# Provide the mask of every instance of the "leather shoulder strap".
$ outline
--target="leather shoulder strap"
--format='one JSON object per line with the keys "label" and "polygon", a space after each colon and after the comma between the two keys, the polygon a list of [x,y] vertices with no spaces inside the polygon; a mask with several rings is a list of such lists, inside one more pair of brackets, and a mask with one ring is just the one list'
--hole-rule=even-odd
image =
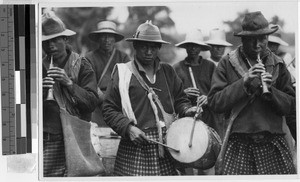
{"label": "leather shoulder strap", "polygon": [[108,69],[108,68],[110,65],[115,54],[116,50],[115,48],[114,48],[112,53],[106,65],[105,66],[105,67],[101,75],[97,85],[98,85],[99,88],[101,83],[101,82]]}

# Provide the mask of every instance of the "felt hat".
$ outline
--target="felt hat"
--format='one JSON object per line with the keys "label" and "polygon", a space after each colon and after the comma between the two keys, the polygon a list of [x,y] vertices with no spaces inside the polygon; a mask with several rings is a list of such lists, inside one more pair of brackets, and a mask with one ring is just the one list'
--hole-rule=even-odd
{"label": "felt hat", "polygon": [[278,27],[273,27],[269,28],[269,23],[260,11],[256,12],[254,12],[245,14],[245,16],[242,22],[242,31],[238,33],[234,33],[234,36],[240,36],[238,37],[247,36],[253,36],[268,35],[274,33],[276,30],[277,32]]}
{"label": "felt hat", "polygon": [[57,17],[53,11],[46,11],[42,16],[42,41],[44,41],[55,38],[61,36],[71,36],[76,34],[77,33],[71,30],[67,29],[66,30],[65,24]]}
{"label": "felt hat", "polygon": [[159,28],[155,25],[152,24],[151,20],[147,20],[146,22],[142,24],[137,28],[136,32],[133,36],[133,38],[128,38],[125,40],[130,42],[135,41],[142,41],[159,43],[166,44],[170,44],[170,43],[163,40],[162,39],[161,34]]}
{"label": "felt hat", "polygon": [[100,35],[98,34],[106,33],[113,34],[115,36],[116,42],[121,41],[124,37],[124,36],[116,32],[117,27],[115,23],[111,21],[102,21],[97,24],[97,30],[92,32],[89,34],[89,38],[94,41],[95,41],[99,40],[96,38]]}
{"label": "felt hat", "polygon": [[210,31],[209,41],[208,39],[206,42],[208,44],[213,45],[228,46],[232,46],[232,44],[230,44],[230,43],[226,41],[225,32],[226,31],[218,29],[214,29]]}
{"label": "felt hat", "polygon": [[269,34],[268,41],[271,42],[276,43],[280,45],[286,46],[290,45],[289,44],[281,39],[281,36],[283,32],[282,31],[281,27],[278,25],[270,24],[269,26],[270,28],[276,26],[278,27],[278,30],[274,33],[270,35]]}
{"label": "felt hat", "polygon": [[203,49],[204,51],[209,50],[210,50],[211,46],[207,44],[204,42],[202,33],[200,29],[196,29],[192,30],[186,34],[186,36],[185,40],[175,45],[175,46],[183,48],[185,48],[186,44],[192,43],[195,44],[200,45]]}

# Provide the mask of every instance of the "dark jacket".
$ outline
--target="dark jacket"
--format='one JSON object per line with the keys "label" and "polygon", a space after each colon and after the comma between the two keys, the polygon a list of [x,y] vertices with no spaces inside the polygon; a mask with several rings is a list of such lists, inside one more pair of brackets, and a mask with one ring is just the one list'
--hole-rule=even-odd
{"label": "dark jacket", "polygon": [[[257,88],[260,92],[257,92],[249,90],[244,85],[243,77],[238,73],[237,68],[233,66],[229,60],[229,54],[222,58],[213,76],[211,92],[209,92],[208,99],[209,104],[212,109],[217,112],[226,112],[228,116],[233,107],[239,102],[243,102],[249,97],[254,94],[254,99],[243,109],[235,120],[232,128],[232,132],[245,133],[254,133],[264,131],[268,131],[272,133],[282,133],[282,117],[290,113],[295,99],[295,93],[292,87],[289,73],[282,59],[278,57],[269,51],[266,57],[262,58],[267,71],[273,75],[273,81],[270,90],[272,96],[271,100],[265,100],[261,97],[261,93],[259,79],[252,82],[257,84]],[[239,48],[235,53],[240,64],[245,65],[245,61],[242,57]]]}
{"label": "dark jacket", "polygon": [[[70,90],[58,83],[54,85],[55,92],[59,95],[61,94],[64,101],[66,105],[65,106],[68,112],[73,115],[77,116],[83,120],[90,121],[91,117],[91,114],[94,110],[98,102],[98,98],[96,88],[96,79],[95,74],[89,62],[84,58],[79,58],[78,54],[69,50],[67,50],[69,58],[62,67],[63,67],[68,75],[72,80],[74,84]],[[44,123],[43,127],[45,132],[53,133],[57,134],[62,132],[61,124],[59,114],[59,108],[53,105],[49,105],[45,102],[43,107],[44,115],[43,117]],[[43,77],[47,76],[47,69],[43,64]],[[46,89],[44,89],[43,94],[43,100],[45,101],[47,94],[48,93]],[[47,55],[43,60],[43,62],[48,59],[50,59]],[[73,66],[78,64],[78,66]],[[80,69],[76,71],[76,69]]]}

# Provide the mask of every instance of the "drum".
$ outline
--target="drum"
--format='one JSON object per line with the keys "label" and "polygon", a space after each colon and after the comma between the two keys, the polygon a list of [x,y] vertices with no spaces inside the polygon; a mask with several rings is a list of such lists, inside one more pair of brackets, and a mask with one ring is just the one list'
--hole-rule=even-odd
{"label": "drum", "polygon": [[214,166],[215,163],[221,148],[221,140],[218,134],[210,127],[200,120],[196,120],[195,127],[192,141],[192,145],[193,146],[189,147],[190,138],[194,121],[194,119],[190,117],[186,117],[177,120],[173,122],[167,132],[166,138],[166,142],[168,146],[172,147],[179,150],[179,152],[169,149],[171,156],[182,165],[185,167],[190,167],[200,169],[208,169]]}

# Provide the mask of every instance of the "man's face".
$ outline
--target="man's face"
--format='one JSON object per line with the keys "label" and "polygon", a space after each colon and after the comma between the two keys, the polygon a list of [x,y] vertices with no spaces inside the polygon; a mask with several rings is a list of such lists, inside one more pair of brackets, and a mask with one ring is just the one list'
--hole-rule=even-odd
{"label": "man's face", "polygon": [[278,49],[280,45],[278,43],[268,42],[268,47],[273,53],[277,54]]}
{"label": "man's face", "polygon": [[210,49],[211,57],[212,58],[214,59],[212,60],[219,61],[221,59],[224,54],[225,50],[225,46],[219,45],[211,45],[211,51]]}
{"label": "man's face", "polygon": [[186,51],[188,55],[188,57],[198,57],[200,53],[200,52],[202,49],[200,45],[192,43],[187,43],[185,46]]}
{"label": "man's face", "polygon": [[58,37],[48,40],[42,42],[42,47],[46,54],[48,55],[52,55],[54,59],[56,59],[60,57],[64,54],[65,54],[66,50],[66,44],[67,40],[66,37],[61,36],[59,37]]}
{"label": "man's face", "polygon": [[161,43],[149,42],[141,41],[137,41],[135,42],[134,43],[134,47],[136,52],[136,56],[140,63],[145,66],[153,64],[155,59],[157,58],[158,52],[161,46]]}
{"label": "man's face", "polygon": [[266,50],[267,48],[268,40],[268,36],[266,35],[262,35],[260,36],[250,36],[242,37],[243,48],[245,53],[251,58],[256,58],[258,54]]}
{"label": "man's face", "polygon": [[99,41],[98,39],[100,49],[101,49],[107,52],[111,52],[113,50],[115,42],[116,41],[115,38],[114,34],[106,33],[101,33],[99,36]]}

